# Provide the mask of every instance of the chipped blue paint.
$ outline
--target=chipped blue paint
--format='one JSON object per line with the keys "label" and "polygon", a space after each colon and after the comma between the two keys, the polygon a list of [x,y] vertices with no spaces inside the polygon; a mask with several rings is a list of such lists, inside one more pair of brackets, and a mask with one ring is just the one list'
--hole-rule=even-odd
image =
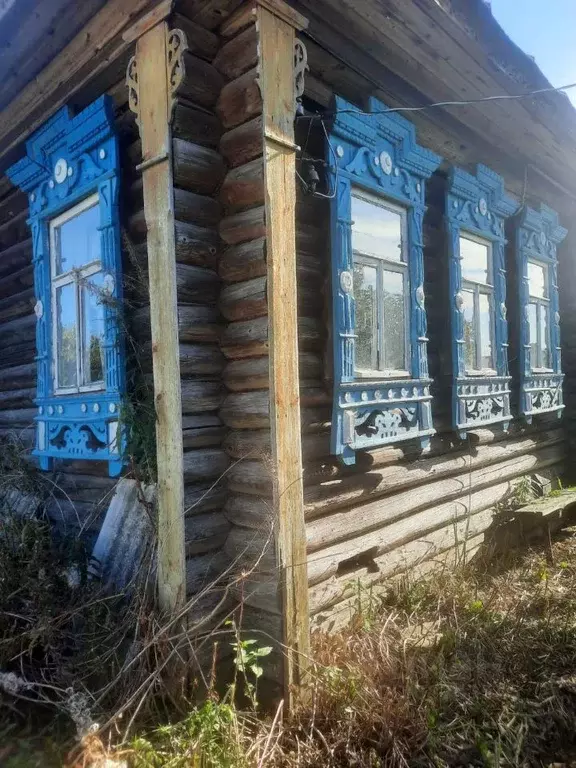
{"label": "chipped blue paint", "polygon": [[[120,330],[118,314],[122,299],[122,272],[118,197],[120,165],[112,102],[109,96],[102,96],[74,117],[66,106],[60,110],[26,141],[26,156],[6,171],[13,183],[28,194],[33,247],[34,282],[37,320],[36,337],[38,374],[37,379],[36,454],[43,469],[50,469],[53,458],[70,459],[95,459],[108,461],[110,476],[118,476],[122,467],[122,441],[118,424],[121,399],[125,389],[125,355]],[[101,390],[70,395],[55,395],[52,355],[52,324],[49,221],[97,191],[99,198],[102,272],[109,275],[109,301],[104,302],[105,387]]]}
{"label": "chipped blue paint", "polygon": [[[427,358],[427,329],[423,287],[423,248],[422,227],[425,210],[425,182],[439,166],[442,158],[416,144],[415,126],[397,113],[382,113],[387,106],[375,98],[370,99],[368,112],[376,114],[364,114],[342,98],[335,97],[336,116],[330,132],[327,152],[334,192],[331,204],[331,230],[334,370],[334,393],[331,450],[347,464],[355,463],[355,451],[419,437],[425,446],[434,431],[432,424],[430,386]],[[405,379],[360,379],[355,377],[354,362],[355,334],[355,305],[352,287],[353,268],[351,214],[351,191],[353,187],[363,189],[404,207],[407,213],[409,305],[410,377]]]}
{"label": "chipped blue paint", "polygon": [[[469,429],[500,422],[506,430],[510,420],[510,378],[508,370],[508,338],[506,314],[505,220],[516,213],[519,205],[505,193],[503,178],[485,166],[478,164],[475,176],[457,168],[450,171],[446,202],[446,223],[448,234],[451,310],[453,376],[452,412],[453,426],[463,437]],[[494,327],[494,346],[496,354],[496,369],[494,375],[470,375],[466,373],[464,349],[464,328],[461,261],[459,241],[460,235],[467,233],[478,236],[492,243],[492,277],[494,285],[493,319]]]}
{"label": "chipped blue paint", "polygon": [[[516,233],[515,249],[519,292],[519,328],[520,412],[529,424],[535,414],[556,412],[559,418],[564,408],[562,392],[563,377],[561,362],[559,299],[557,269],[557,247],[567,235],[567,230],[560,226],[557,213],[543,203],[539,212],[528,207],[523,210]],[[547,371],[533,369],[531,363],[528,313],[529,294],[528,263],[532,259],[545,267],[549,289],[549,316],[548,341],[551,354],[551,369]]]}

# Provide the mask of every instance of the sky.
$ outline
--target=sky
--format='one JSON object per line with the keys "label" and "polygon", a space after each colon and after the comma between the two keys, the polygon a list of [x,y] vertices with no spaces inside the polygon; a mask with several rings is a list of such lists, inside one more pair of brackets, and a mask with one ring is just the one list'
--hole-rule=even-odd
{"label": "sky", "polygon": [[[558,86],[576,82],[576,47],[575,43],[576,21],[576,0],[491,0],[492,13],[496,19],[511,39],[528,54],[534,57],[540,69],[554,86]],[[576,88],[566,92],[576,106]]]}

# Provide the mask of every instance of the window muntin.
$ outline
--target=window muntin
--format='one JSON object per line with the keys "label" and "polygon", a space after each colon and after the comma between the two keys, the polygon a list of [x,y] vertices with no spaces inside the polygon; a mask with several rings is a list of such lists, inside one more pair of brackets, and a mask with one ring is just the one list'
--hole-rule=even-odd
{"label": "window muntin", "polygon": [[55,308],[53,322],[54,394],[68,394],[105,389],[104,352],[103,348],[104,336],[103,277],[100,255],[100,215],[99,196],[95,193],[49,222],[50,240],[52,303]]}
{"label": "window muntin", "polygon": [[551,348],[550,307],[548,270],[547,266],[536,261],[529,259],[527,263],[528,293],[527,315],[529,332],[530,358],[530,367],[534,370],[552,370]]}
{"label": "window muntin", "polygon": [[406,260],[406,211],[378,197],[353,188],[351,197],[353,268],[353,286],[356,310],[355,372],[361,376],[408,376],[409,354],[407,311],[409,278]]}
{"label": "window muntin", "polygon": [[466,233],[459,236],[460,258],[461,262],[464,333],[464,359],[467,374],[494,373],[494,293],[491,243]]}

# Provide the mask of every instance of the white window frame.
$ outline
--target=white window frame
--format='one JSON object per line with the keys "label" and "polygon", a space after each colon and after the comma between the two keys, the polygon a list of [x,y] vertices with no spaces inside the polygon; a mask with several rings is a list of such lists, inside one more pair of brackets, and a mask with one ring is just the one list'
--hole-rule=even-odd
{"label": "white window frame", "polygon": [[[470,369],[466,366],[465,375],[470,377],[479,376],[494,376],[498,374],[494,366],[496,351],[495,346],[496,342],[495,319],[495,298],[493,264],[493,243],[487,239],[465,230],[461,230],[459,235],[458,246],[460,250],[460,243],[463,238],[487,247],[487,282],[483,283],[472,280],[464,276],[462,265],[463,259],[460,251],[461,285],[462,292],[472,292],[474,297],[474,316],[476,359],[477,368]],[[480,294],[487,295],[490,308],[490,337],[493,367],[481,368],[482,352],[481,348],[480,313],[479,303]]]}
{"label": "white window frame", "polygon": [[85,348],[82,295],[82,284],[93,275],[102,271],[102,263],[101,258],[68,271],[57,275],[55,230],[66,222],[91,208],[99,205],[99,193],[94,193],[49,221],[50,267],[52,317],[52,365],[54,388],[54,395],[66,395],[106,390],[105,377],[102,381],[70,387],[60,387],[58,379],[58,325],[56,296],[58,288],[68,285],[74,285],[76,294],[76,325],[77,329],[76,344],[77,357],[76,362],[76,370],[77,382],[84,382],[84,357],[83,352]]}
{"label": "white window frame", "polygon": [[[531,354],[532,350],[530,344],[530,364],[531,370],[535,373],[551,373],[554,369],[551,367],[541,365],[543,353],[542,344],[542,334],[540,308],[541,306],[547,308],[548,320],[547,326],[548,340],[548,353],[550,360],[552,356],[551,346],[552,342],[550,307],[550,269],[549,264],[528,256],[527,263],[528,277],[528,299],[526,311],[527,311],[531,303],[537,306],[536,318],[537,340],[536,339],[537,351],[537,364],[532,366]],[[544,289],[545,297],[534,296],[530,293],[529,268],[530,263],[542,268],[544,276]]]}
{"label": "white window frame", "polygon": [[[353,265],[360,264],[376,268],[377,274],[376,306],[377,312],[377,345],[376,349],[377,361],[383,354],[385,348],[382,293],[383,287],[383,270],[396,272],[404,276],[404,355],[405,369],[381,369],[377,367],[372,369],[357,368],[355,359],[354,366],[355,376],[360,379],[397,378],[411,378],[410,361],[411,357],[409,317],[410,307],[410,280],[407,245],[408,241],[407,209],[390,201],[386,198],[373,194],[358,186],[352,186],[350,192],[352,198],[356,197],[384,209],[400,215],[401,219],[401,258],[398,262],[384,257],[367,254],[352,248],[352,259]],[[351,225],[353,239],[354,229],[354,221]]]}

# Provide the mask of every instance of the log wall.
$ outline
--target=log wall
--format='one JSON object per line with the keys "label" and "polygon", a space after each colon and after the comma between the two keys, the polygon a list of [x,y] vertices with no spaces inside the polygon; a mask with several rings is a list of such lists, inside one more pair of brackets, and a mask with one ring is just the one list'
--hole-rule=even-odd
{"label": "log wall", "polygon": [[[299,308],[301,323],[317,328],[316,344],[301,347],[301,389],[304,401],[313,393],[313,412],[303,412],[304,494],[307,528],[309,597],[313,626],[337,627],[349,619],[360,595],[401,572],[412,572],[470,557],[481,548],[487,534],[495,527],[504,503],[517,486],[529,483],[536,489],[555,479],[565,470],[566,446],[564,423],[555,418],[538,417],[530,427],[515,419],[508,434],[499,429],[477,429],[462,442],[450,427],[451,369],[448,306],[448,264],[443,223],[445,172],[441,169],[428,185],[427,212],[424,224],[425,263],[430,373],[434,380],[432,409],[436,434],[429,453],[422,454],[419,445],[409,442],[359,453],[355,467],[343,467],[329,452],[330,405],[332,400],[330,320],[331,308],[329,245],[329,213],[327,201],[307,195],[300,183],[297,225],[299,244]],[[307,108],[320,112],[329,107],[332,93],[342,93],[357,103],[373,92],[375,86],[334,60],[329,53],[307,40],[310,68]],[[304,157],[325,158],[324,134],[318,121],[311,127],[303,120],[298,127],[297,141]],[[423,131],[418,140],[443,156],[443,145],[434,139],[435,131]],[[250,480],[256,488],[266,483],[266,478],[256,465],[251,467]],[[246,505],[239,511],[246,525],[254,524],[254,511]],[[247,483],[247,474],[232,471],[231,483]],[[531,197],[552,204],[542,191],[532,186]],[[504,177],[511,188],[518,189],[519,177]],[[296,168],[305,176],[305,163],[299,163]],[[574,269],[570,250],[564,258]],[[512,265],[513,254],[509,252],[506,257]]]}

